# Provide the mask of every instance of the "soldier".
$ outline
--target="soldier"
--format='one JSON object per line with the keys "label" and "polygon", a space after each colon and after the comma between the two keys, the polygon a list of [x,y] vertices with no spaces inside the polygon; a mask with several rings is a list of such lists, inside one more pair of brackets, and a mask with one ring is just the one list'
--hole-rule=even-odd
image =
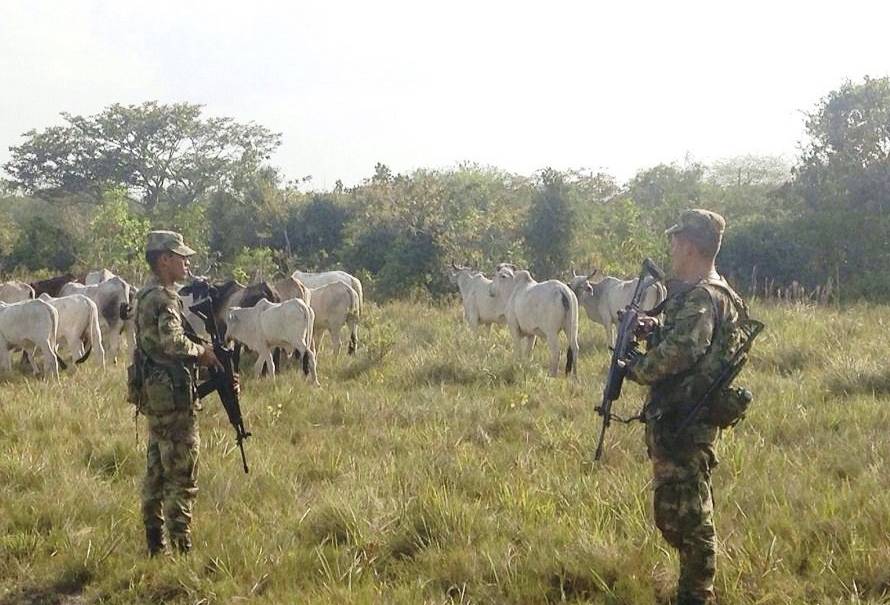
{"label": "soldier", "polygon": [[136,319],[137,354],[135,364],[142,378],[137,405],[147,419],[148,430],[147,468],[142,491],[142,511],[149,554],[153,556],[163,552],[165,546],[163,530],[164,525],[173,548],[180,553],[187,553],[191,547],[190,526],[193,503],[197,493],[196,474],[199,440],[196,417],[195,365],[221,367],[212,349],[192,341],[185,335],[182,302],[177,293],[176,283],[183,281],[188,274],[189,258],[195,251],[184,244],[182,235],[171,231],[151,231],[147,237],[146,258],[153,275],[137,296]]}
{"label": "soldier", "polygon": [[719,429],[705,414],[698,415],[685,427],[678,429],[728,359],[727,353],[733,336],[732,328],[742,312],[747,315],[744,303],[716,271],[715,259],[720,247],[725,221],[720,215],[706,210],[688,210],[683,212],[678,223],[665,232],[670,238],[673,280],[668,283],[668,299],[660,305],[664,317],[660,321],[652,317],[642,319],[637,334],[648,336],[648,352],[631,362],[628,378],[651,387],[644,412],[647,448],[653,467],[654,509],[655,522],[665,539],[679,552],[680,571],[676,604],[681,605],[715,603],[714,587],[716,548],[711,481],[711,472],[717,463],[715,444]]}

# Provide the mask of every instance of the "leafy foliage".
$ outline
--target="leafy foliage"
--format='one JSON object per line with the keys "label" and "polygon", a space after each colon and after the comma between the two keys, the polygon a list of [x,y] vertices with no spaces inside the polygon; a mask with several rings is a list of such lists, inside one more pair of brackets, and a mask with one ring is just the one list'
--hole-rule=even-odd
{"label": "leafy foliage", "polygon": [[890,278],[885,277],[890,247],[890,79],[867,79],[832,90],[807,116],[808,139],[794,168],[774,156],[739,156],[705,164],[688,160],[644,169],[623,185],[604,173],[546,169],[528,178],[470,162],[445,170],[420,169],[404,175],[379,162],[369,177],[350,189],[338,181],[330,192],[308,191],[310,177],[286,183],[264,160],[278,144],[278,136],[256,125],[204,118],[196,104],[113,106],[90,118],[66,115],[66,125],[30,133],[5,167],[12,178],[4,190],[29,192],[48,198],[0,197],[0,263],[6,272],[92,269],[99,264],[137,275],[144,226],[179,230],[199,253],[195,263],[201,268],[218,255],[223,270],[250,276],[249,261],[276,270],[341,268],[363,276],[370,297],[440,296],[454,290],[446,275],[451,260],[489,272],[502,260],[529,267],[538,279],[565,278],[571,269],[631,276],[645,255],[665,263],[668,245],[663,233],[685,207],[707,207],[725,215],[728,225],[718,266],[744,289],[769,283],[781,288],[797,282],[809,290],[830,280],[845,297],[878,297],[890,291]]}
{"label": "leafy foliage", "polygon": [[67,125],[26,132],[24,143],[10,148],[12,158],[3,167],[12,177],[12,185],[31,193],[54,198],[65,195],[81,195],[99,201],[105,188],[112,186],[124,187],[151,212],[162,202],[189,204],[213,188],[232,188],[255,172],[279,144],[280,136],[256,124],[240,124],[229,118],[202,118],[200,105],[181,103],[169,105],[147,102],[140,105],[112,105],[99,114],[87,117],[61,113]]}

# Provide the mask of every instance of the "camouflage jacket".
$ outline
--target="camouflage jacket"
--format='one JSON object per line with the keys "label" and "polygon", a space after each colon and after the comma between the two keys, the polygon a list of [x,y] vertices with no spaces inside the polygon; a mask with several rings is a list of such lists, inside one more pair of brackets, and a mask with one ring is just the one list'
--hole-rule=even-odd
{"label": "camouflage jacket", "polygon": [[705,392],[719,374],[739,343],[733,341],[737,336],[731,325],[738,320],[740,312],[747,313],[742,300],[718,274],[714,273],[692,285],[680,282],[670,284],[661,322],[648,340],[648,351],[631,368],[629,376],[632,380],[651,386],[646,408],[646,421],[662,419],[670,423],[680,422]]}
{"label": "camouflage jacket", "polygon": [[182,302],[174,288],[163,287],[153,276],[138,293],[135,318],[136,328],[137,348],[142,357],[142,368],[144,388],[143,411],[150,414],[159,414],[190,407],[194,400],[194,361],[204,352],[204,347],[188,338],[185,331]]}

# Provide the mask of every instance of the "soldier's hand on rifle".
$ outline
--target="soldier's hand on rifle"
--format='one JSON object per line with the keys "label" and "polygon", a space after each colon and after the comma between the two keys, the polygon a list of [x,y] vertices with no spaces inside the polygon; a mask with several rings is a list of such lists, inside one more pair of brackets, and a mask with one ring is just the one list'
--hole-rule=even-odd
{"label": "soldier's hand on rifle", "polygon": [[238,373],[234,373],[233,376],[233,389],[235,394],[240,396],[240,374]]}
{"label": "soldier's hand on rifle", "polygon": [[658,320],[655,318],[647,316],[642,316],[638,318],[638,322],[633,334],[639,338],[645,338],[654,331],[658,324]]}
{"label": "soldier's hand on rifle", "polygon": [[214,368],[218,370],[222,370],[224,369],[221,363],[214,353],[213,349],[209,346],[204,348],[202,354],[198,356],[197,363],[203,367]]}

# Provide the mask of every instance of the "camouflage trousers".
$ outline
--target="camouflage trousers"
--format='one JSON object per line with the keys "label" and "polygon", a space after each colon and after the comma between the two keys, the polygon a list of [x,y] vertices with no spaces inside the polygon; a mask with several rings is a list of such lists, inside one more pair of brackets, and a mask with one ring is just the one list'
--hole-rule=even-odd
{"label": "camouflage trousers", "polygon": [[653,465],[654,505],[655,522],[665,540],[678,551],[680,563],[677,597],[677,605],[692,604],[709,604],[715,602],[714,581],[716,570],[716,535],[713,517],[713,498],[711,484],[711,469],[716,462],[712,444],[703,443],[698,446],[688,446],[681,456],[650,444],[650,456]]}
{"label": "camouflage trousers", "polygon": [[147,466],[142,491],[142,516],[147,533],[156,532],[160,536],[164,526],[174,548],[181,552],[187,552],[191,546],[190,526],[192,517],[192,508],[197,492],[197,464],[199,445],[197,420],[193,410],[181,410],[159,415],[146,415],[148,426]]}

